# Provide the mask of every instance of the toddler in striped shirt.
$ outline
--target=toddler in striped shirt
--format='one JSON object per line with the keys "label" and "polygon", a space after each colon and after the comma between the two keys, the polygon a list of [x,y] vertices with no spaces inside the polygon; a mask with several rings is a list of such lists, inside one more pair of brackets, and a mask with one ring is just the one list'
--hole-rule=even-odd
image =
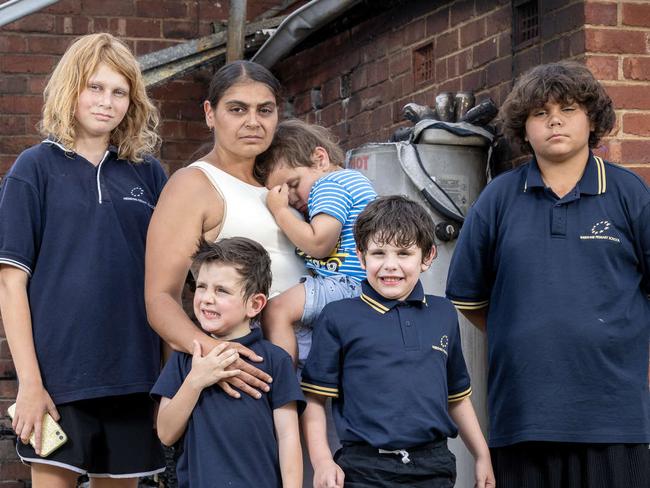
{"label": "toddler in striped shirt", "polygon": [[[278,225],[297,248],[298,255],[303,256],[310,274],[302,278],[301,282],[272,299],[263,314],[262,327],[267,338],[287,351],[300,366],[306,358],[311,344],[311,325],[328,302],[358,296],[361,290],[360,283],[366,276],[357,256],[353,230],[357,215],[377,196],[369,180],[358,171],[343,168],[343,153],[330,131],[323,127],[292,119],[279,124],[273,142],[267,151],[258,157],[256,164],[268,189],[267,205]],[[304,215],[305,221],[294,209]]]}

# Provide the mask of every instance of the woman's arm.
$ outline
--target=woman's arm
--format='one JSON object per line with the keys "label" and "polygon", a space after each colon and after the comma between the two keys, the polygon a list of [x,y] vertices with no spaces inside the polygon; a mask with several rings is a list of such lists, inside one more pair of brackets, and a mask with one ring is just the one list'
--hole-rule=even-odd
{"label": "woman's arm", "polygon": [[490,453],[471,402],[470,397],[466,397],[459,401],[449,403],[448,409],[451,417],[458,427],[460,435],[464,443],[475,459],[475,466],[476,488],[495,488],[495,479],[491,462]]}
{"label": "woman's arm", "polygon": [[[181,303],[182,288],[191,265],[191,255],[195,252],[198,241],[204,235],[210,238],[216,238],[216,231],[209,232],[220,227],[223,214],[223,203],[202,173],[195,169],[185,168],[175,173],[164,188],[159,199],[148,228],[145,270],[145,300],[149,322],[156,332],[175,350],[191,353],[193,341],[198,341],[204,351],[209,351],[219,343],[196,327],[183,310]],[[240,396],[232,387],[237,388],[252,396],[260,398],[259,390],[267,391],[270,378],[266,373],[240,359],[232,366],[243,372],[239,375],[220,382],[219,386],[230,395],[236,397]],[[258,362],[263,360],[252,351],[234,342],[231,346],[241,355]]]}
{"label": "woman's arm", "polygon": [[[204,232],[203,227],[206,215],[202,203],[206,192],[199,175],[195,171],[181,170],[172,176],[162,192],[149,225],[146,246],[145,281],[145,297],[149,322],[156,332],[175,350],[191,353],[193,340],[198,340],[206,351],[212,349],[217,343],[194,325],[182,308],[181,296],[186,277],[191,265],[191,255],[195,252],[197,243]],[[215,207],[218,213],[223,214],[222,201],[214,199]]]}
{"label": "woman's arm", "polygon": [[278,444],[281,475],[283,488],[302,488],[303,469],[302,454],[301,450],[298,419],[296,402],[294,401],[273,410],[273,415],[276,434]]}
{"label": "woman's arm", "polygon": [[43,415],[47,412],[56,420],[60,418],[53,401],[43,385],[34,345],[31,316],[27,293],[28,274],[21,269],[7,265],[0,265],[0,309],[7,340],[15,367],[19,382],[16,410],[12,424],[13,428],[24,444],[28,442],[32,432],[35,432],[35,453],[40,454],[42,422]]}

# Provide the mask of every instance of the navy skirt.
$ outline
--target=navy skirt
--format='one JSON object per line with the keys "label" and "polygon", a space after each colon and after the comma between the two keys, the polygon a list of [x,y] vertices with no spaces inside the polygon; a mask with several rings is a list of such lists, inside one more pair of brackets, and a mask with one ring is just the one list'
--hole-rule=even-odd
{"label": "navy skirt", "polygon": [[503,488],[650,488],[650,451],[647,444],[606,444],[543,442],[525,442],[509,446],[490,449],[497,487]]}

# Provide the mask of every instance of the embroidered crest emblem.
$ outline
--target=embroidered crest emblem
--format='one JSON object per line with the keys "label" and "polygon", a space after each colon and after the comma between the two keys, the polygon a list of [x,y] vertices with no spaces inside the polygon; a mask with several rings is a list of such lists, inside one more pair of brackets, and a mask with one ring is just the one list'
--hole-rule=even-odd
{"label": "embroidered crest emblem", "polygon": [[447,335],[443,335],[440,340],[440,345],[432,345],[432,349],[439,351],[445,354],[446,355],[448,355],[448,344],[449,340]]}
{"label": "embroidered crest emblem", "polygon": [[618,243],[620,243],[620,239],[610,234],[614,231],[612,223],[608,220],[600,220],[591,227],[589,235],[582,235],[578,237],[582,240],[606,240]]}
{"label": "embroidered crest emblem", "polygon": [[144,199],[145,195],[144,189],[140,186],[136,186],[130,190],[130,196],[124,196],[122,200],[129,201],[133,201],[141,203],[152,209],[156,207]]}

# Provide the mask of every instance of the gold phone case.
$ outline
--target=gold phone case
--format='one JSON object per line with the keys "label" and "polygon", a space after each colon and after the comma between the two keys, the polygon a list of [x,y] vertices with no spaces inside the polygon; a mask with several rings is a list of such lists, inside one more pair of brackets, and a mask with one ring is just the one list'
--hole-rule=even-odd
{"label": "gold phone case", "polygon": [[[61,446],[67,441],[67,436],[58,423],[46,412],[43,417],[42,430],[41,450],[40,457],[46,457]],[[14,402],[7,410],[8,415],[13,419],[15,412],[16,405]],[[35,448],[35,436],[33,432],[28,442]]]}

